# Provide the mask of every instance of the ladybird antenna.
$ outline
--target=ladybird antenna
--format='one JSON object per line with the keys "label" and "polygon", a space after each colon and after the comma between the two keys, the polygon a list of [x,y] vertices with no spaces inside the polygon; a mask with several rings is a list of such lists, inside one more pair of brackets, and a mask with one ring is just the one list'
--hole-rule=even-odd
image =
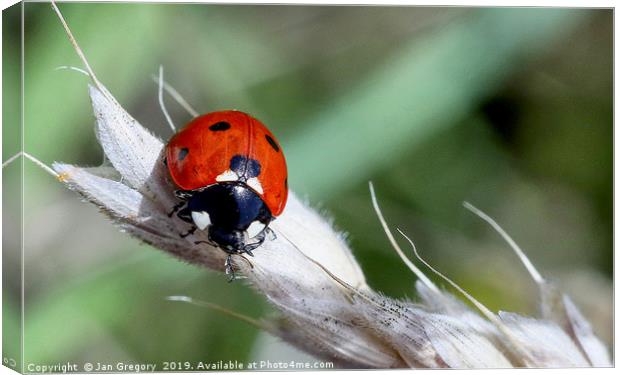
{"label": "ladybird antenna", "polygon": [[152,75],[153,81],[159,84],[163,84],[163,88],[166,92],[169,95],[190,114],[194,118],[199,116],[199,112],[194,109],[183,97],[176,89],[163,79],[160,80],[158,76]]}
{"label": "ladybird antenna", "polygon": [[158,98],[160,106],[161,109],[169,125],[173,132],[174,133],[176,133],[176,128],[165,106],[163,96],[163,65],[159,65],[159,77],[158,94]]}
{"label": "ladybird antenna", "polygon": [[83,63],[89,76],[97,87],[104,95],[109,96],[108,92],[100,82],[97,78],[88,61],[82,50],[77,42],[68,25],[62,14],[54,1],[52,0],[51,3],[52,8],[57,15],[74,49]]}

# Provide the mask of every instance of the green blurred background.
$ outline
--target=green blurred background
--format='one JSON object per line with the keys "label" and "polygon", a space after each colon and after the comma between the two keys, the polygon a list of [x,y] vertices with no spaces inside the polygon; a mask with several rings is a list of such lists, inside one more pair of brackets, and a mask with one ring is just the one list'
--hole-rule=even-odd
{"label": "green blurred background", "polygon": [[[98,77],[136,119],[166,140],[171,135],[157,103],[157,88],[151,77],[163,63],[168,81],[202,113],[231,107],[248,112],[265,122],[279,138],[288,158],[291,188],[334,218],[336,227],[346,232],[371,286],[389,296],[415,299],[414,277],[391,250],[371,207],[367,181],[373,180],[387,220],[413,237],[424,257],[491,308],[536,315],[536,287],[507,245],[484,223],[461,207],[467,199],[497,219],[524,249],[540,270],[571,294],[606,342],[611,342],[612,312],[612,46],[613,14],[611,10],[397,7],[166,5],[154,4],[59,4]],[[166,301],[165,296],[184,295],[213,302],[257,318],[274,314],[273,308],[241,282],[228,284],[224,276],[180,262],[119,232],[95,209],[29,162],[25,164],[25,363],[76,361],[82,362],[301,359],[308,358],[250,326],[204,308]],[[25,148],[47,164],[57,161],[96,166],[103,158],[94,134],[86,77],[73,71],[54,69],[63,65],[82,66],[48,3],[25,3]],[[19,203],[19,163],[4,169],[4,320],[6,333],[19,321],[19,253],[18,224]],[[19,8],[3,12],[4,160],[19,150],[19,45]],[[168,97],[168,108],[177,125],[191,117]],[[5,352],[18,343],[4,337]]]}

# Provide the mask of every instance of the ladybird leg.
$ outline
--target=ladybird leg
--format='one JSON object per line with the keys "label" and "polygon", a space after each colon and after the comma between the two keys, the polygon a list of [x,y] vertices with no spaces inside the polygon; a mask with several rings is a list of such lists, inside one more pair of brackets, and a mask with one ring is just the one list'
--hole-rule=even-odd
{"label": "ladybird leg", "polygon": [[245,253],[251,256],[255,256],[254,255],[252,251],[259,247],[261,243],[259,242],[255,243],[253,243],[245,245],[240,251],[240,253]]}
{"label": "ladybird leg", "polygon": [[190,199],[193,196],[194,192],[189,190],[175,190],[175,192],[174,193],[177,198],[185,201]]}
{"label": "ladybird leg", "polygon": [[[245,257],[242,255],[244,254],[240,254],[239,257],[245,261],[252,269],[254,268],[253,264]],[[237,278],[239,279],[244,278],[248,278],[244,276],[239,276]]]}
{"label": "ladybird leg", "polygon": [[183,201],[175,205],[172,209],[167,215],[168,217],[172,217],[174,213],[175,213],[183,207],[186,203],[187,202]]}
{"label": "ladybird leg", "polygon": [[230,275],[230,277],[228,281],[229,283],[236,279],[234,269],[232,266],[232,256],[233,255],[229,254],[226,259],[225,264],[225,273],[228,275]]}
{"label": "ladybird leg", "polygon": [[198,241],[194,241],[195,246],[196,245],[200,245],[203,244],[208,245],[208,246],[217,248],[219,247],[218,244],[217,244],[210,240],[204,241],[206,240],[200,240]]}
{"label": "ladybird leg", "polygon": [[257,242],[245,245],[242,250],[244,252],[250,255],[250,256],[254,256],[252,252],[254,250],[263,244],[265,240],[265,232],[263,229],[263,231],[256,235],[255,240],[256,238]]}
{"label": "ladybird leg", "polygon": [[193,218],[192,218],[191,214],[191,210],[188,210],[190,209],[186,207],[177,212],[177,217],[178,217],[182,220],[188,223],[193,224],[194,224]]}
{"label": "ladybird leg", "polygon": [[188,231],[188,232],[180,234],[180,237],[183,238],[187,237],[188,236],[193,234],[197,229],[197,227],[196,226],[192,226]]}
{"label": "ladybird leg", "polygon": [[277,235],[276,235],[275,231],[268,227],[265,227],[264,231],[269,238],[269,240],[273,241],[277,239]]}
{"label": "ladybird leg", "polygon": [[244,252],[250,255],[250,256],[254,256],[252,252],[254,250],[260,246],[261,246],[264,241],[264,239],[260,240],[259,241],[259,242],[252,243],[247,245],[243,248],[243,252]]}

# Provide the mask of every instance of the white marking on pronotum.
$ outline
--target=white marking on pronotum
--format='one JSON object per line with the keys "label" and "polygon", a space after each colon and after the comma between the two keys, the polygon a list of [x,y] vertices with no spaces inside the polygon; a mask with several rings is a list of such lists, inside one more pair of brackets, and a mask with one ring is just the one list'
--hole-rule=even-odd
{"label": "white marking on pronotum", "polygon": [[488,223],[498,232],[514,251],[520,259],[534,280],[538,284],[544,284],[545,280],[544,279],[522,250],[510,236],[503,229],[496,221],[486,214],[468,202],[463,202],[464,207]]}
{"label": "white marking on pronotum", "polygon": [[247,180],[247,185],[254,189],[254,190],[260,194],[263,194],[263,190],[259,180],[255,177],[254,177]]}
{"label": "white marking on pronotum", "polygon": [[216,181],[220,182],[231,181],[236,181],[239,179],[238,174],[231,170],[226,170],[226,171],[216,177]]}
{"label": "white marking on pronotum", "polygon": [[191,215],[193,220],[196,225],[200,230],[204,230],[205,228],[211,224],[211,222],[209,214],[205,211],[192,211]]}
{"label": "white marking on pronotum", "polygon": [[165,106],[163,96],[163,65],[160,65],[159,70],[159,80],[158,95],[158,99],[160,106],[161,109],[169,125],[173,132],[174,133],[176,133],[176,128]]}
{"label": "white marking on pronotum", "polygon": [[265,224],[260,222],[261,221],[253,221],[247,229],[246,231],[248,235],[249,238],[253,238],[255,237],[265,229]]}

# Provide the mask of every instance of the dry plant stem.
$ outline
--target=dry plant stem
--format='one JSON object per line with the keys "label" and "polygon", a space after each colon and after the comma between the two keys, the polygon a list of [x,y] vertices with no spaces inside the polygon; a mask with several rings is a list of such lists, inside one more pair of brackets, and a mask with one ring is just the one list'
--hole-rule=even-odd
{"label": "dry plant stem", "polygon": [[173,133],[177,132],[176,131],[176,128],[167,110],[166,109],[164,102],[163,93],[163,67],[164,66],[160,65],[159,70],[159,82],[158,99],[160,106],[161,109]]}
{"label": "dry plant stem", "polygon": [[20,151],[2,163],[2,168],[5,168],[20,157],[23,156],[31,161],[48,173],[57,178],[61,177],[54,171],[54,170],[33,156],[25,152]]}
{"label": "dry plant stem", "polygon": [[153,81],[155,81],[158,85],[162,84],[165,91],[180,105],[193,117],[199,116],[199,113],[183,98],[181,94],[162,78],[161,81],[159,76],[152,76]]}
{"label": "dry plant stem", "polygon": [[21,156],[22,156],[23,153],[21,151],[12,156],[8,159],[2,163],[2,168],[6,167],[7,166],[13,162],[15,160]]}
{"label": "dry plant stem", "polygon": [[53,9],[57,15],[74,49],[84,64],[87,71],[95,84],[102,92],[106,90],[102,90],[103,86],[99,81],[94,73],[83,52],[79,46],[68,25],[62,14],[54,1],[51,1],[51,5]]}
{"label": "dry plant stem", "polygon": [[[523,359],[523,365],[526,365],[532,361],[527,352],[520,347],[519,343],[515,340],[510,331],[491,311],[465,291],[459,286],[451,280],[435,269],[420,256],[415,245],[412,240],[397,228],[397,230],[411,245],[415,256],[427,267],[434,273],[446,281],[463,295],[482,312],[484,316],[492,322],[506,337],[511,344],[509,348],[518,354],[514,357]],[[374,208],[379,219],[393,247],[406,265],[417,275],[421,275],[422,277],[418,276],[423,283],[430,289],[439,295],[439,289],[412,263],[400,248],[396,242],[384,218],[378,203],[374,189],[373,184],[369,181],[369,187]]]}
{"label": "dry plant stem", "polygon": [[535,362],[529,357],[529,353],[515,340],[512,333],[499,318],[485,306],[463,289],[460,286],[437,270],[424,260],[419,254],[415,245],[412,240],[399,229],[397,227],[397,230],[410,244],[416,257],[428,268],[434,273],[450,284],[454,288],[467,298],[476,308],[500,330],[511,344],[511,348],[515,351],[516,357],[523,358],[523,364],[526,365]]}
{"label": "dry plant stem", "polygon": [[383,216],[379,207],[374,189],[372,182],[369,182],[369,186],[372,202],[374,209],[385,232],[393,248],[397,253],[401,259],[420,280],[430,289],[436,292],[439,292],[438,288],[427,278],[425,274],[418,269],[406,256],[399,246],[391,232],[388,225]]}
{"label": "dry plant stem", "polygon": [[210,302],[197,300],[187,296],[170,296],[165,299],[171,301],[175,301],[187,303],[197,306],[204,307],[214,310],[254,326],[259,329],[263,330],[270,333],[273,329],[270,325],[266,323],[236,312],[216,304]]}
{"label": "dry plant stem", "polygon": [[[236,256],[232,264],[247,278],[246,282],[262,294],[280,313],[280,318],[264,323],[239,315],[235,317],[256,325],[309,353],[347,368],[397,368],[402,367],[501,368],[515,366],[543,367],[609,365],[610,361],[605,348],[592,333],[588,323],[567,298],[542,299],[542,310],[563,312],[543,319],[527,318],[508,313],[493,314],[446,277],[441,276],[468,297],[483,313],[485,319],[450,294],[437,288],[401,251],[381,213],[371,184],[372,203],[391,243],[401,258],[420,280],[416,285],[421,302],[417,303],[392,299],[372,290],[367,284],[363,273],[342,234],[335,231],[330,222],[291,192],[286,209],[272,225],[278,239],[266,241],[254,255],[243,260]],[[174,186],[161,159],[165,143],[131,117],[96,78],[55,4],[52,4],[95,85],[88,88],[96,120],[96,132],[109,164],[94,168],[86,168],[55,162],[51,172],[68,187],[96,206],[124,231],[136,238],[187,262],[222,272],[226,254],[219,249],[195,242],[207,240],[205,232],[199,231],[184,238],[178,236],[187,230],[187,223],[167,214],[177,201],[174,195]],[[202,304],[234,316],[232,312],[208,303]],[[183,302],[198,303],[184,297]],[[560,299],[564,303],[551,305]]]}
{"label": "dry plant stem", "polygon": [[589,324],[568,296],[558,291],[556,287],[545,280],[519,246],[495,220],[468,202],[464,202],[463,206],[484,220],[504,238],[522,262],[532,277],[539,287],[541,302],[541,312],[544,318],[554,321],[561,326],[571,337],[575,341],[581,352],[592,366],[604,366],[610,362],[606,348],[594,334]]}
{"label": "dry plant stem", "polygon": [[71,70],[76,71],[90,77],[90,74],[86,71],[80,68],[72,66],[62,65],[64,66],[59,66],[53,70]]}
{"label": "dry plant stem", "polygon": [[535,282],[540,285],[545,283],[544,279],[537,270],[518,245],[496,221],[480,210],[468,202],[463,202],[464,207],[485,221],[493,227],[512,248],[528,271]]}

